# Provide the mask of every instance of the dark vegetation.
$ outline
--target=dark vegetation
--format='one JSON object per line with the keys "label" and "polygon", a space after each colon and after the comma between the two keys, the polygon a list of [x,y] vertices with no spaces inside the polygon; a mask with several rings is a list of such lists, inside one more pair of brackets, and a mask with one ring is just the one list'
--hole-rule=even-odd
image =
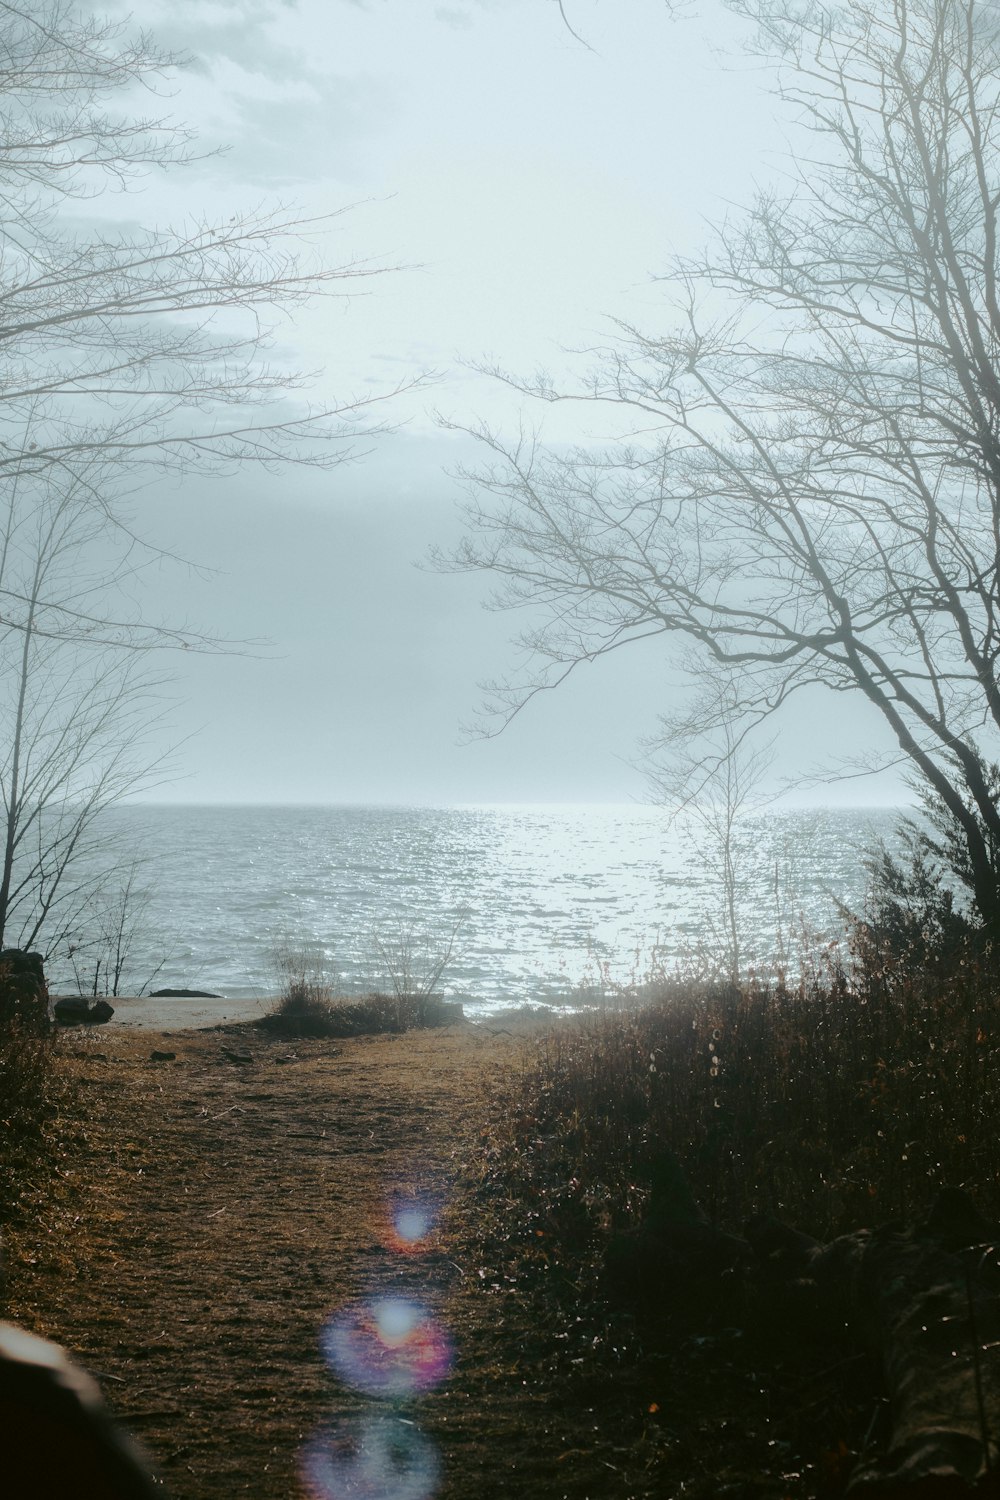
{"label": "dark vegetation", "polygon": [[[971,962],[984,962],[997,941],[988,906],[980,902],[962,819],[916,780],[910,784],[919,797],[919,816],[904,817],[898,826],[896,851],[881,843],[870,851],[865,862],[871,881],[871,896],[863,918],[848,916],[869,968],[879,966],[882,954],[896,965],[944,977]],[[962,805],[963,817],[977,827],[991,873],[991,884],[1000,892],[1000,846],[975,806],[967,798]],[[1000,806],[1000,766],[978,759],[980,774],[992,797]]]}
{"label": "dark vegetation", "polygon": [[255,1023],[257,1028],[275,1036],[290,1038],[331,1038],[407,1031],[415,1027],[446,1025],[461,1017],[461,1006],[433,994],[375,993],[360,997],[339,997],[324,983],[299,977],[290,981],[274,1009]]}
{"label": "dark vegetation", "polygon": [[65,1081],[54,1065],[55,1043],[47,1020],[47,997],[41,963],[37,956],[6,950],[0,954],[0,1138],[4,1143],[0,1156],[0,1225],[8,1218],[32,1174],[40,1167],[42,1179],[51,1168],[51,1150],[45,1129],[65,1088]]}
{"label": "dark vegetation", "polygon": [[716,988],[677,983],[655,1001],[561,1029],[539,1042],[532,1065],[514,1082],[508,1081],[506,1107],[496,1115],[484,1171],[486,1180],[536,1204],[529,1218],[575,1225],[573,1243],[634,1219],[646,1197],[652,1173],[667,1147],[677,1155],[711,1220],[738,1225],[749,1213],[773,1212],[822,1237],[917,1206],[939,1185],[971,1183],[990,1191],[997,1170],[996,1121],[1000,1114],[1000,1018],[993,965],[978,957],[960,960],[954,973],[927,978],[883,959],[882,967],[844,973],[832,965],[794,984],[757,982]]}
{"label": "dark vegetation", "polygon": [[[484,1280],[498,1298],[526,1314],[536,1332],[535,1356],[573,1400],[587,1402],[620,1434],[621,1451],[658,1478],[648,1494],[832,1495],[841,1493],[857,1461],[885,1441],[888,1408],[878,1352],[838,1305],[817,1308],[802,1285],[778,1285],[706,1264],[676,1262],[659,1246],[643,1260],[640,1231],[668,1201],[693,1199],[715,1228],[738,1236],[757,1215],[771,1216],[825,1242],[860,1228],[920,1218],[942,1187],[965,1188],[988,1220],[1000,1219],[1000,1009],[996,958],[971,923],[963,933],[916,927],[911,910],[901,931],[871,919],[856,924],[849,949],[832,946],[799,979],[712,986],[677,981],[639,1003],[626,993],[618,1008],[540,1037],[524,1065],[494,1086],[476,1186],[484,1211]],[[901,915],[920,892],[902,881],[880,893]]]}
{"label": "dark vegetation", "polygon": [[62,1089],[61,1081],[53,1067],[54,1041],[31,1033],[17,1021],[0,1027],[0,1133],[4,1139],[0,1156],[0,1224],[4,1221],[20,1194],[24,1181],[47,1154],[44,1126],[54,1109],[54,1099]]}

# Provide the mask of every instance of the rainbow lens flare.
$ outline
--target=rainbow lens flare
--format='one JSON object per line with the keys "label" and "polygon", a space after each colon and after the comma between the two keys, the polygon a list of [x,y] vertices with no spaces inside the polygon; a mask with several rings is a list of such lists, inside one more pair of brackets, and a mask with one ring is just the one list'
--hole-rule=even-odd
{"label": "rainbow lens flare", "polygon": [[409,1422],[388,1414],[347,1426],[321,1429],[308,1443],[301,1456],[301,1473],[310,1500],[428,1500],[440,1483],[441,1465],[435,1445]]}
{"label": "rainbow lens flare", "polygon": [[397,1235],[404,1243],[412,1245],[426,1238],[434,1226],[435,1214],[427,1204],[416,1203],[399,1207],[394,1217],[394,1228]]}
{"label": "rainbow lens flare", "polygon": [[384,1236],[385,1243],[396,1253],[409,1254],[422,1250],[437,1228],[440,1212],[438,1204],[431,1199],[423,1197],[404,1197],[400,1194],[392,1197],[387,1206]]}
{"label": "rainbow lens flare", "polygon": [[329,1364],[344,1383],[371,1396],[402,1399],[434,1388],[448,1375],[454,1354],[448,1335],[421,1304],[402,1298],[385,1296],[341,1310],[325,1324],[320,1333],[320,1346]]}

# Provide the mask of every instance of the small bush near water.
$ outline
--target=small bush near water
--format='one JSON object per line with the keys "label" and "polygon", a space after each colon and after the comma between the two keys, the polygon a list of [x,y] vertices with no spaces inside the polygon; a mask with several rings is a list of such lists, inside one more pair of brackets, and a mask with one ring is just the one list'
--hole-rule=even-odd
{"label": "small bush near water", "polygon": [[291,981],[273,1011],[256,1022],[258,1028],[279,1036],[291,1038],[346,1037],[365,1034],[398,1033],[417,1027],[447,1024],[457,1016],[441,998],[433,995],[376,994],[355,998],[335,998],[327,985],[298,978]]}

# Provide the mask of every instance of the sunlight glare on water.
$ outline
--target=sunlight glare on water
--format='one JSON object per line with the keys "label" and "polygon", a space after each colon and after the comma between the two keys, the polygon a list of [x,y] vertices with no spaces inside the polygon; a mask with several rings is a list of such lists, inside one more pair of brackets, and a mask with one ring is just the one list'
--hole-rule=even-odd
{"label": "sunlight glare on water", "polygon": [[[275,954],[285,946],[344,993],[429,984],[438,957],[453,948],[436,989],[461,999],[470,1015],[528,1002],[565,1003],[578,984],[606,965],[619,984],[640,977],[653,949],[667,962],[716,947],[721,903],[717,867],[696,840],[681,838],[662,808],[629,805],[425,808],[357,807],[118,807],[106,815],[125,841],[156,860],[146,874],[151,900],[137,936],[132,967],[138,987],[162,960],[155,984],[204,988],[232,996],[258,997],[276,992]],[[860,854],[873,835],[890,835],[898,815],[890,810],[814,809],[763,813],[747,820],[737,833],[737,903],[748,962],[766,961],[799,925],[828,933],[837,925],[835,899],[858,906],[865,886]],[[49,983],[58,991],[62,978],[57,954]]]}

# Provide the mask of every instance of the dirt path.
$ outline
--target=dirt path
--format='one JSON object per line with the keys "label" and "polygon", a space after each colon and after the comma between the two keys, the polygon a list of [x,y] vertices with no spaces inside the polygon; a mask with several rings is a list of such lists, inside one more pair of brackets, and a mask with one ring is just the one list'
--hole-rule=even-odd
{"label": "dirt path", "polygon": [[[279,1500],[303,1493],[299,1473],[304,1445],[326,1419],[338,1436],[326,1447],[316,1492],[335,1500],[344,1426],[377,1408],[332,1371],[319,1350],[317,1332],[332,1312],[370,1294],[419,1297],[432,1312],[423,1359],[434,1363],[453,1302],[473,1273],[454,1260],[439,1230],[424,1236],[413,1211],[394,1234],[392,1210],[436,1203],[448,1217],[452,1178],[472,1147],[483,1112],[482,1075],[512,1058],[516,1042],[458,1028],[336,1042],[281,1042],[219,1033],[104,1034],[78,1051],[85,1098],[94,1100],[82,1117],[53,1122],[65,1139],[61,1197],[53,1211],[9,1236],[10,1316],[66,1344],[99,1377],[110,1402],[153,1455],[177,1500],[243,1495]],[[436,1394],[402,1403],[390,1440],[397,1469],[429,1462],[432,1444],[443,1456],[437,1495],[508,1494],[497,1472],[496,1425],[471,1412],[472,1390],[491,1380],[488,1332],[480,1339],[460,1330],[458,1368]],[[408,1428],[413,1434],[413,1453],[396,1451]],[[174,1059],[153,1060],[152,1051],[175,1052]]]}
{"label": "dirt path", "polygon": [[[525,1040],[466,1027],[332,1042],[274,1042],[254,1033],[105,1031],[63,1042],[78,1080],[50,1125],[59,1166],[43,1161],[22,1196],[19,1225],[4,1235],[11,1276],[4,1315],[62,1343],[97,1375],[112,1407],[151,1453],[176,1500],[661,1500],[665,1496],[747,1495],[760,1500],[839,1493],[848,1437],[869,1425],[877,1393],[858,1364],[819,1341],[799,1350],[752,1336],[704,1291],[645,1337],[645,1314],[606,1308],[580,1280],[578,1252],[525,1196],[475,1198],[469,1184],[490,1102],[483,1083],[524,1058]],[[359,1431],[368,1429],[366,1452],[382,1455],[382,1472],[352,1477]],[[401,1369],[414,1378],[386,1395],[358,1388],[393,1381]],[[339,1316],[329,1360],[319,1336]],[[441,1214],[427,1234],[420,1214],[429,1208]],[[383,1338],[374,1337],[380,1298]]]}

